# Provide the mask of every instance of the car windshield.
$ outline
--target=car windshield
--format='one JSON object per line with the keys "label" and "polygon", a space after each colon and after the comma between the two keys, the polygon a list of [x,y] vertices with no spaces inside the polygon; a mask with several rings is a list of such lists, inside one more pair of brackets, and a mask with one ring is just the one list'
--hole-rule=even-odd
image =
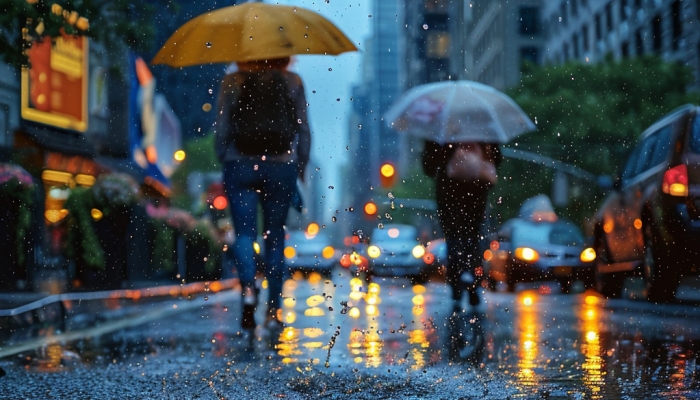
{"label": "car windshield", "polygon": [[515,245],[528,244],[548,244],[572,246],[578,246],[583,244],[583,236],[580,230],[573,224],[563,222],[549,223],[531,223],[527,222],[519,225],[513,232],[512,240]]}
{"label": "car windshield", "polygon": [[417,231],[414,227],[410,226],[386,226],[382,229],[374,229],[371,239],[372,242],[382,242],[396,240],[406,241],[407,240],[415,240],[418,236]]}

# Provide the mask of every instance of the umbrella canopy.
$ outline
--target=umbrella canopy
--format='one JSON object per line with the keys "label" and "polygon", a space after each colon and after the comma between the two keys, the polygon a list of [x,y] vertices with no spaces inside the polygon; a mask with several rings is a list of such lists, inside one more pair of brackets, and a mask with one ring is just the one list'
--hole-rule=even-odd
{"label": "umbrella canopy", "polygon": [[357,50],[350,40],[334,25],[324,17],[312,11],[296,6],[287,6],[254,2],[226,7],[199,15],[178,28],[157,53],[151,63],[181,67],[214,63],[225,63],[279,58],[302,54],[315,54],[334,55]]}
{"label": "umbrella canopy", "polygon": [[15,164],[7,163],[0,162],[0,184],[4,184],[14,178],[16,178],[21,185],[29,187],[33,185],[34,181],[30,173],[20,166]]}
{"label": "umbrella canopy", "polygon": [[523,133],[535,130],[535,125],[523,111],[510,97],[491,87],[480,83],[469,81],[445,81],[417,86],[400,97],[385,114],[385,119],[393,129],[406,132],[413,135],[440,143],[479,142],[504,143]]}

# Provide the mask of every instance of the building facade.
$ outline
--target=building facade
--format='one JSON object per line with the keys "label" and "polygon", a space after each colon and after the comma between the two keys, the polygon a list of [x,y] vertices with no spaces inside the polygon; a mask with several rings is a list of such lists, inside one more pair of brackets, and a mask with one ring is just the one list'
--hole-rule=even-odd
{"label": "building facade", "polygon": [[561,63],[571,60],[587,62],[598,62],[611,55],[615,59],[651,54],[655,54],[669,61],[676,61],[688,66],[693,70],[696,78],[695,88],[699,88],[700,74],[700,32],[697,28],[700,21],[700,3],[692,0],[554,0],[545,2],[543,12],[547,27],[547,36],[546,49],[543,55],[545,62]]}

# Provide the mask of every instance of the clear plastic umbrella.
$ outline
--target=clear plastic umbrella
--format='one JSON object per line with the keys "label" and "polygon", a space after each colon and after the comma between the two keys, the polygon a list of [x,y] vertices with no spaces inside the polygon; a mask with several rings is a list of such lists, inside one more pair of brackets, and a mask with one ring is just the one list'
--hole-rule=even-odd
{"label": "clear plastic umbrella", "polygon": [[385,120],[393,129],[440,143],[478,142],[505,143],[523,133],[535,130],[536,126],[517,104],[505,94],[489,86],[477,82],[462,80],[464,81],[446,81],[421,85],[410,90],[400,97],[385,114]]}

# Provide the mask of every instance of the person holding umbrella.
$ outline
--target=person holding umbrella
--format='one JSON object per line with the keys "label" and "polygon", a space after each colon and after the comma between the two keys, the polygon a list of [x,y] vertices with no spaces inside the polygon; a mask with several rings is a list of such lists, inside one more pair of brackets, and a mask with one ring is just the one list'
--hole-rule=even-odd
{"label": "person holding umbrella", "polygon": [[[416,86],[400,96],[385,114],[385,119],[391,128],[425,139],[422,155],[422,166],[425,173],[435,180],[437,213],[448,247],[447,282],[452,292],[452,321],[462,321],[462,298],[466,288],[469,295],[469,303],[473,308],[481,302],[475,282],[462,282],[463,272],[474,272],[480,260],[478,245],[479,237],[484,220],[488,193],[497,180],[496,169],[502,158],[499,145],[507,142],[523,133],[535,130],[535,126],[529,118],[510,97],[491,87],[477,82],[462,80],[437,82]],[[465,359],[476,350],[472,342],[467,350],[467,337],[470,324],[462,324],[459,333],[452,336],[457,343],[460,358]]]}
{"label": "person holding umbrella", "polygon": [[238,261],[243,303],[241,324],[244,329],[256,328],[255,314],[258,302],[255,284],[256,266],[254,244],[258,235],[257,223],[258,205],[262,208],[263,219],[264,257],[265,275],[269,285],[265,326],[272,332],[281,328],[281,295],[284,276],[284,226],[298,177],[303,182],[305,169],[309,159],[311,140],[303,81],[298,75],[287,70],[290,57],[238,63],[238,70],[225,76],[220,88],[215,129],[217,158],[223,164],[223,184],[230,206],[236,239],[233,248],[234,256]]}
{"label": "person holding umbrella", "polygon": [[257,218],[258,204],[262,205],[266,276],[269,284],[266,327],[281,328],[279,311],[284,270],[283,253],[285,219],[295,194],[297,178],[304,180],[304,173],[309,157],[311,142],[303,82],[298,75],[287,70],[291,56],[306,54],[336,55],[359,50],[336,26],[320,14],[301,7],[253,2],[229,6],[206,12],[186,22],[169,37],[150,63],[168,65],[176,68],[217,63],[237,63],[238,71],[227,74],[223,80],[218,98],[217,115],[214,128],[216,139],[216,154],[223,167],[225,192],[228,196],[236,238],[233,250],[239,264],[239,276],[243,286],[242,328],[248,329],[256,328],[254,316],[258,301],[254,283],[256,268],[253,245],[257,237]]}

